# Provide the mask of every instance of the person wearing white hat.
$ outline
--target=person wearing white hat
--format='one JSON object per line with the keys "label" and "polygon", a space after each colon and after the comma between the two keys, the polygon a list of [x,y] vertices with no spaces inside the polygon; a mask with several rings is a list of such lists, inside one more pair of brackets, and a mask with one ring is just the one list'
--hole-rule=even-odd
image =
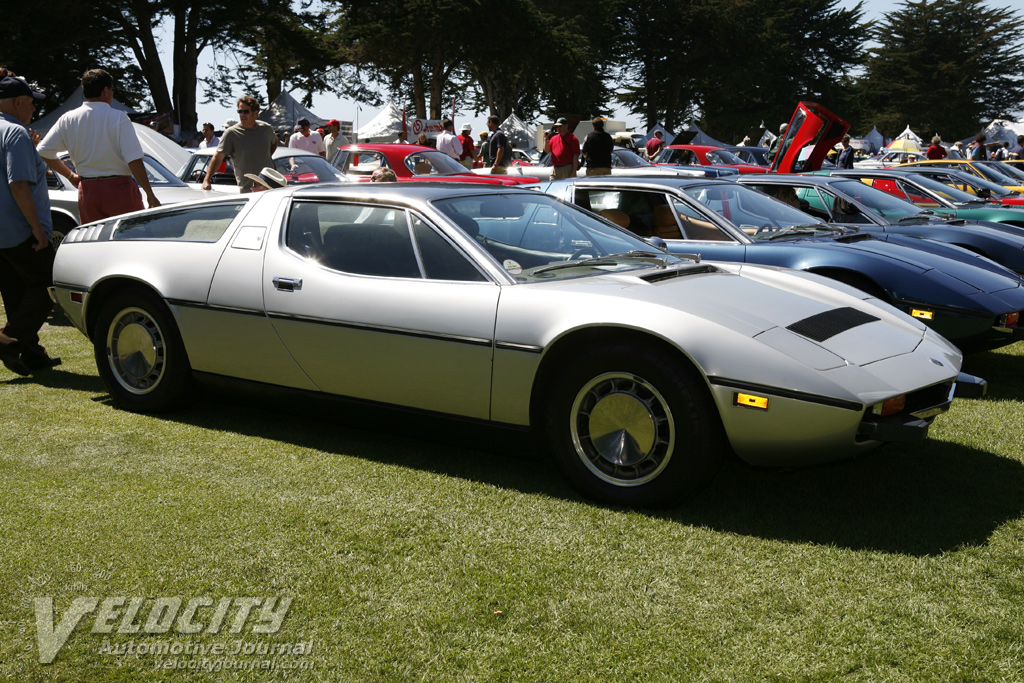
{"label": "person wearing white hat", "polygon": [[287,179],[279,172],[273,168],[265,167],[257,174],[245,174],[245,177],[253,181],[252,192],[257,192],[281,188],[287,186]]}
{"label": "person wearing white hat", "polygon": [[468,169],[472,170],[475,155],[474,144],[472,133],[472,124],[467,122],[463,124],[458,140],[462,143],[462,151],[459,157],[459,162]]}

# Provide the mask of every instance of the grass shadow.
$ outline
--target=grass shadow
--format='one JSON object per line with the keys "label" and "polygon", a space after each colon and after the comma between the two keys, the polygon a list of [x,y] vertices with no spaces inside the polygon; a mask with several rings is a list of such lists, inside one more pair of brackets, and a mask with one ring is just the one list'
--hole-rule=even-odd
{"label": "grass shadow", "polygon": [[[758,470],[731,459],[708,488],[678,510],[649,514],[683,523],[768,539],[922,556],[939,554],[963,547],[984,545],[999,526],[1024,514],[1024,464],[949,442],[926,441],[914,444],[890,445],[861,457],[826,466],[791,470]],[[407,411],[292,395],[289,403],[267,402],[266,396],[232,393],[214,387],[192,408],[162,417],[198,426],[286,442],[308,448],[443,474],[528,493],[582,501],[525,432],[430,416]]]}
{"label": "grass shadow", "polygon": [[37,372],[28,377],[13,376],[4,383],[14,386],[29,384],[38,385],[54,389],[63,389],[93,393],[105,392],[105,388],[101,379],[95,374],[80,374],[64,370],[62,365],[57,367]]}

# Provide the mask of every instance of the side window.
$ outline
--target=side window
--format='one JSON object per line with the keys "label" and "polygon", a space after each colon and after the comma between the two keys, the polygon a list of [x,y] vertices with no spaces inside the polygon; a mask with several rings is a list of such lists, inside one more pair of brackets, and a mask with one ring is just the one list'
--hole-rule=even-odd
{"label": "side window", "polygon": [[246,202],[236,202],[162,211],[119,220],[111,238],[113,240],[176,240],[200,242],[216,242],[221,238]]}
{"label": "side window", "polygon": [[672,200],[672,206],[681,223],[685,239],[696,240],[727,241],[734,241],[729,235],[725,234],[712,222],[691,206],[679,200]]}
{"label": "side window", "polygon": [[426,278],[440,280],[463,281],[485,281],[486,279],[467,258],[429,225],[417,216],[412,215],[411,220],[417,246]]}
{"label": "side window", "polygon": [[289,216],[285,243],[288,248],[331,269],[353,274],[389,277],[420,278],[421,274],[413,247],[405,211],[386,207],[336,203],[295,202]]}
{"label": "side window", "polygon": [[384,161],[383,154],[375,151],[362,150],[360,151],[352,151],[343,159],[341,167],[342,172],[346,174],[361,175],[371,175],[373,171],[382,166],[387,167],[386,161]]}

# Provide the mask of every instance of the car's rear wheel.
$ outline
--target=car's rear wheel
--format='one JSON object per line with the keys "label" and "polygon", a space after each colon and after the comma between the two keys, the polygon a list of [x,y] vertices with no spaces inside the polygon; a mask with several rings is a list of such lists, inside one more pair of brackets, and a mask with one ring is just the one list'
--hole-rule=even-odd
{"label": "car's rear wheel", "polygon": [[172,315],[162,300],[148,289],[129,287],[114,294],[102,304],[93,338],[95,356],[99,373],[111,395],[122,406],[135,412],[158,412],[180,407],[192,396],[193,378],[186,352]]}
{"label": "car's rear wheel", "polygon": [[573,486],[583,495],[608,503],[645,507],[664,507],[678,505],[714,477],[727,447],[719,417],[699,374],[667,350],[623,344],[585,352],[563,371],[550,395],[546,428],[556,461]]}
{"label": "car's rear wheel", "polygon": [[70,219],[59,215],[51,215],[52,225],[52,246],[57,249],[70,231],[74,229],[78,226]]}

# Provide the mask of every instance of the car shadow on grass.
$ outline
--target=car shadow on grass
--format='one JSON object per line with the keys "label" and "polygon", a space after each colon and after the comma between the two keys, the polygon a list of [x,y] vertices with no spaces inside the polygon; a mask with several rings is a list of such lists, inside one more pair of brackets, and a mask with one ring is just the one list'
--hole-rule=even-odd
{"label": "car shadow on grass", "polygon": [[[950,442],[927,440],[918,443],[889,445],[862,456],[826,466],[785,470],[752,468],[730,458],[708,487],[677,510],[645,512],[653,517],[760,538],[918,556],[936,555],[963,547],[984,546],[997,527],[1024,514],[1024,465],[1017,461]],[[312,398],[293,397],[290,403],[267,403],[265,397],[214,390],[191,409],[167,414],[162,417],[203,427],[285,442],[304,447],[476,481],[525,493],[583,502],[525,432],[399,410]]]}
{"label": "car shadow on grass", "polygon": [[1024,465],[1012,459],[948,442],[928,440],[914,444],[890,444],[863,456],[825,466],[786,470],[763,470],[730,460],[708,488],[682,507],[663,516],[676,521],[770,539],[919,556],[937,555],[964,547],[983,546],[999,526],[1024,514]]}
{"label": "car shadow on grass", "polygon": [[988,383],[988,390],[985,400],[1019,400],[1024,399],[1024,356],[989,351],[965,356],[962,371],[984,378]]}

